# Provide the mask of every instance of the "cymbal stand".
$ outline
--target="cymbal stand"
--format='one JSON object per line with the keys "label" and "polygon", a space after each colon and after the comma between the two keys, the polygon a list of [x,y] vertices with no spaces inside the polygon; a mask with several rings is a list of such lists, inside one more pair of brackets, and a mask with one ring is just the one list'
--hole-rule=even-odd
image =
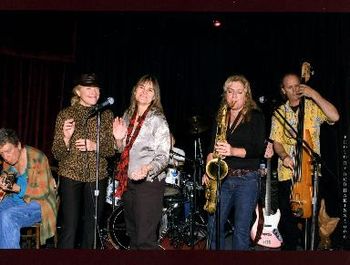
{"label": "cymbal stand", "polygon": [[[202,173],[203,161],[203,155],[201,143],[201,140],[198,134],[198,133],[195,134],[194,145],[194,153],[193,174],[192,179],[193,185],[190,189],[189,193],[190,213],[189,217],[190,225],[190,245],[193,250],[195,243],[195,234],[194,236],[195,228],[195,216],[199,213],[197,210],[197,190],[199,190],[197,183],[200,181]],[[201,220],[202,222],[202,218],[200,216]]]}
{"label": "cymbal stand", "polygon": [[[199,233],[202,232],[201,236],[202,235],[206,235],[206,227],[204,219],[201,215],[197,207],[197,191],[202,189],[202,185],[198,184],[201,178],[202,173],[203,161],[203,155],[202,150],[201,141],[197,133],[194,142],[194,159],[189,158],[172,150],[170,151],[172,155],[184,158],[186,161],[190,162],[193,166],[193,172],[191,180],[185,183],[184,191],[186,195],[183,201],[183,205],[185,206],[187,198],[190,207],[188,216],[185,216],[185,222],[175,230],[179,233],[174,236],[175,238],[180,242],[188,244],[193,250],[195,245],[196,236],[195,232]],[[201,228],[201,223],[203,225]],[[195,221],[198,220],[198,223]],[[189,234],[186,233],[189,232]]]}

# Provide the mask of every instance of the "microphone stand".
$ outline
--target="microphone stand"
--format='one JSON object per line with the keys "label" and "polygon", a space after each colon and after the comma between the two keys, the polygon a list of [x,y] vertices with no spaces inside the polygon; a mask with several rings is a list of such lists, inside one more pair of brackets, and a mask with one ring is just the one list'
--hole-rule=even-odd
{"label": "microphone stand", "polygon": [[198,167],[197,163],[198,159],[197,146],[197,141],[198,143],[199,155],[201,155],[201,148],[198,133],[196,133],[196,138],[194,142],[194,164],[193,183],[192,193],[190,196],[190,211],[191,215],[190,230],[190,244],[192,249],[194,249],[194,215],[196,207],[195,205],[196,203],[196,177],[198,173],[200,173],[199,169],[197,172]]}
{"label": "microphone stand", "polygon": [[216,226],[216,250],[220,250],[221,244],[221,235],[220,231],[221,226],[220,221],[220,207],[221,202],[220,198],[221,184],[220,176],[221,174],[221,170],[220,165],[221,159],[219,156],[217,161],[218,165],[217,170],[217,176],[216,183],[217,181],[216,199],[217,201],[215,214]]}
{"label": "microphone stand", "polygon": [[[273,114],[277,119],[276,112],[280,118],[284,121],[288,128],[292,130],[296,137],[292,136],[298,143],[302,144],[303,148],[306,148],[312,156],[313,172],[313,186],[312,207],[312,211],[311,232],[310,230],[311,235],[310,250],[314,250],[315,240],[316,220],[316,216],[318,205],[318,191],[319,179],[318,175],[319,171],[319,165],[324,164],[319,154],[317,154],[303,138],[303,137],[298,135],[297,131],[295,129],[287,120],[281,113],[277,107]],[[307,249],[307,231],[305,228],[305,244],[304,248]],[[305,221],[307,225],[307,220],[305,220]]]}
{"label": "microphone stand", "polygon": [[100,131],[101,117],[101,113],[99,110],[97,113],[97,121],[96,125],[97,130],[96,141],[96,177],[94,195],[95,200],[94,219],[94,242],[93,249],[97,249],[97,241],[98,225],[98,209],[99,189],[99,175],[100,155]]}

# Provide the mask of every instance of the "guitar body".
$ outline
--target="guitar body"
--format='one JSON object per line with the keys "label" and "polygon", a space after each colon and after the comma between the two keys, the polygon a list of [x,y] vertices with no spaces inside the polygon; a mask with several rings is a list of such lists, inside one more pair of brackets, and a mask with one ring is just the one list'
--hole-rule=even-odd
{"label": "guitar body", "polygon": [[[292,189],[290,202],[291,204],[291,209],[294,215],[298,217],[305,218],[310,218],[312,215],[312,198],[313,194],[312,173],[312,158],[310,153],[303,147],[302,154],[302,161],[300,166],[300,175],[294,176],[295,181]],[[312,149],[313,147],[311,136],[309,130],[305,130],[304,139]],[[295,172],[299,172],[296,169]]]}
{"label": "guitar body", "polygon": [[281,215],[280,211],[278,208],[275,214],[271,214],[271,160],[270,158],[266,160],[267,164],[266,181],[265,204],[265,208],[261,209],[257,204],[256,211],[256,219],[252,227],[251,232],[251,237],[253,241],[256,245],[262,246],[268,248],[280,248],[283,241],[281,236],[278,230],[278,225]]}
{"label": "guitar body", "polygon": [[258,225],[259,219],[263,218],[264,222],[263,221],[263,226],[260,238],[259,239],[256,243],[257,245],[269,248],[280,248],[283,241],[282,238],[278,230],[278,225],[281,215],[280,210],[278,209],[275,214],[272,214],[268,215],[264,207],[262,210],[263,217],[260,216],[258,205],[256,208],[256,213],[257,217],[256,220],[253,225],[251,231],[251,237],[253,240],[256,238],[258,231]]}
{"label": "guitar body", "polygon": [[[12,172],[2,171],[0,178],[0,181],[6,185],[10,190],[15,182],[16,178],[16,173]],[[2,201],[5,196],[6,196],[7,192],[0,188],[0,201]]]}
{"label": "guitar body", "polygon": [[0,203],[2,201],[6,194],[7,193],[0,188]]}
{"label": "guitar body", "polygon": [[[294,215],[294,216],[302,218],[310,218],[312,215],[312,199],[313,195],[312,172],[312,156],[310,152],[304,143],[305,141],[308,144],[309,148],[314,149],[314,148],[310,132],[307,128],[304,128],[305,104],[305,97],[301,97],[299,105],[298,122],[297,133],[299,138],[302,138],[303,142],[299,140],[296,144],[295,149],[296,153],[295,158],[295,166],[293,174],[293,185],[291,193],[291,197],[290,201],[291,205],[291,209]],[[301,77],[305,84],[309,80],[311,73],[311,67],[308,62],[304,62],[302,66],[302,72]]]}

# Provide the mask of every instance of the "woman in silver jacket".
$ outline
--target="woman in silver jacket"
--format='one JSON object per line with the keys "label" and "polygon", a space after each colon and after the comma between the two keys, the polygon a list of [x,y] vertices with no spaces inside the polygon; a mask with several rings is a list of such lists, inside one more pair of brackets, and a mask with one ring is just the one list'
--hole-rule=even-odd
{"label": "woman in silver jacket", "polygon": [[156,78],[150,75],[145,75],[140,78],[132,90],[131,100],[129,108],[127,109],[122,118],[115,118],[113,125],[113,133],[117,149],[121,152],[121,158],[117,168],[116,180],[120,181],[115,195],[124,201],[124,211],[127,233],[130,238],[130,249],[155,249],[158,247],[157,240],[157,227],[161,217],[165,184],[165,174],[164,170],[168,164],[170,148],[170,133],[160,100],[160,91],[158,82]]}

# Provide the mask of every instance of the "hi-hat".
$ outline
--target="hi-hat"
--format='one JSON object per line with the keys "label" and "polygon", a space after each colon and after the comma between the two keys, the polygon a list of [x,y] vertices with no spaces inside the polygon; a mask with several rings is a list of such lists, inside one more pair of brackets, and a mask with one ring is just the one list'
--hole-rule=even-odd
{"label": "hi-hat", "polygon": [[209,128],[208,121],[201,116],[196,115],[191,117],[188,120],[190,127],[189,125],[188,133],[193,134],[198,134],[207,131]]}

